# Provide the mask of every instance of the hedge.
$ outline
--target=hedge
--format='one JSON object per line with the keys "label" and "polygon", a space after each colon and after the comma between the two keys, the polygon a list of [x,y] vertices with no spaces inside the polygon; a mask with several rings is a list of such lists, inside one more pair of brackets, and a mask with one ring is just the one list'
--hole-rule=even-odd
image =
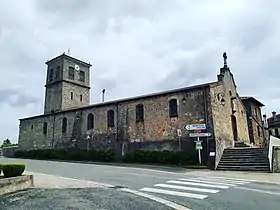
{"label": "hedge", "polygon": [[141,150],[137,150],[134,152],[125,154],[123,158],[123,162],[132,163],[146,163],[150,164],[154,163],[157,164],[178,165],[185,166],[183,165],[188,165],[197,164],[196,157],[192,154],[188,154],[184,151],[157,151]]}
{"label": "hedge", "polygon": [[22,175],[25,169],[25,164],[23,163],[8,163],[4,164],[1,164],[1,168],[4,175],[4,177],[13,177]]}
{"label": "hedge", "polygon": [[[116,157],[114,149],[100,151],[96,150],[73,149],[73,150],[50,149],[48,150],[40,150],[22,151],[18,151],[15,153],[15,157],[18,158],[41,159],[50,160],[50,159],[59,160],[66,160],[89,161],[112,162],[116,161]],[[197,158],[195,154],[192,154],[181,151],[159,151],[141,150],[137,150],[133,152],[127,153],[122,157],[121,161],[127,163],[138,163],[172,165],[181,165],[179,166],[193,165],[197,164]]]}
{"label": "hedge", "polygon": [[92,150],[76,149],[70,150],[54,149],[50,149],[48,150],[40,150],[22,151],[18,151],[15,153],[15,157],[18,158],[42,159],[46,159],[67,160],[76,160],[80,161],[84,160],[89,161],[95,161],[110,162],[115,161],[115,154],[114,150],[102,150],[104,151]]}

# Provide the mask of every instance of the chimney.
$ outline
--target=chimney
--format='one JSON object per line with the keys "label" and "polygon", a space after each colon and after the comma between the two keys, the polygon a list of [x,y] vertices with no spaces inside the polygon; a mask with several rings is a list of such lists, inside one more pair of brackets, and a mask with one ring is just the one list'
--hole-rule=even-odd
{"label": "chimney", "polygon": [[276,120],[276,112],[274,111],[273,110],[272,115],[274,120]]}

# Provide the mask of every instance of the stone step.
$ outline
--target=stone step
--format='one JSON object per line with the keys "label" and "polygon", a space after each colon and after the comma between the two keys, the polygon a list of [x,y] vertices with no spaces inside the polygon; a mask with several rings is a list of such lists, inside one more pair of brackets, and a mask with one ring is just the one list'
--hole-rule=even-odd
{"label": "stone step", "polygon": [[261,150],[266,151],[267,151],[267,148],[227,148],[223,150],[228,151],[263,151]]}
{"label": "stone step", "polygon": [[238,162],[239,163],[233,162],[220,162],[219,165],[219,167],[240,166],[250,166],[254,167],[257,166],[257,167],[261,166],[266,167],[268,166],[268,162],[242,162],[244,163]]}
{"label": "stone step", "polygon": [[238,163],[245,163],[243,162],[248,163],[269,163],[269,160],[267,159],[248,159],[250,160],[246,159],[223,159],[223,157],[220,161],[220,163],[233,163],[231,162]]}
{"label": "stone step", "polygon": [[265,159],[268,157],[265,155],[256,155],[258,156],[254,155],[241,155],[237,156],[233,155],[223,155],[222,158],[223,160],[223,158],[228,159]]}
{"label": "stone step", "polygon": [[266,151],[255,151],[241,152],[237,151],[239,152],[228,151],[224,151],[223,155],[224,154],[239,155],[243,155],[241,154],[246,155],[268,155],[268,152]]}
{"label": "stone step", "polygon": [[217,170],[224,171],[244,171],[259,172],[264,172],[266,173],[270,172],[269,167],[264,167],[260,168],[250,167],[245,168],[239,167],[217,167]]}

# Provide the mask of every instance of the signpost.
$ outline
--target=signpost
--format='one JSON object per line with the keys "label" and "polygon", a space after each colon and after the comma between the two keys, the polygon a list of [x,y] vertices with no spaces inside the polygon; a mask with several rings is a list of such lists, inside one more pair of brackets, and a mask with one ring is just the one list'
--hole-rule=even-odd
{"label": "signpost", "polygon": [[179,138],[179,149],[181,152],[181,142],[182,130],[181,129],[177,129],[177,134]]}
{"label": "signpost", "polygon": [[206,124],[189,124],[191,125],[186,125],[185,127],[188,131],[193,130],[205,130],[206,128]]}
{"label": "signpost", "polygon": [[189,136],[192,137],[207,137],[211,136],[211,133],[190,133]]}
{"label": "signpost", "polygon": [[198,150],[198,155],[200,165],[201,163],[201,150],[203,149],[202,144],[202,140],[201,142],[200,137],[207,137],[211,136],[211,133],[201,133],[201,130],[206,130],[206,124],[199,123],[201,124],[190,124],[185,126],[186,130],[190,131],[194,131],[194,133],[189,133],[189,137],[195,137],[198,139],[195,142],[195,149]]}

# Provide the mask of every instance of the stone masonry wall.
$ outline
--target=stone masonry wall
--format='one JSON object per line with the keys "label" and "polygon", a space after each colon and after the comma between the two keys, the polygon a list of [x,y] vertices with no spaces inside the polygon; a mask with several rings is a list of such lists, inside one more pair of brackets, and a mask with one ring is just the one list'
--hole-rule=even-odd
{"label": "stone masonry wall", "polygon": [[264,146],[264,137],[262,121],[261,111],[259,107],[255,104],[252,104],[251,107],[252,111],[252,115],[253,119],[252,120],[252,128],[254,140],[254,144],[257,146],[261,147]]}
{"label": "stone masonry wall", "polygon": [[[234,82],[233,77],[228,69],[225,70],[221,69],[221,74],[217,76],[219,79],[219,83],[213,84],[210,90],[212,114],[214,129],[216,145],[216,160],[215,165],[217,166],[219,162],[225,148],[234,147],[234,138],[232,126],[232,113],[236,119],[237,123],[238,140],[241,141],[249,142],[249,137],[247,123],[246,113],[245,108],[239,98],[236,89]],[[223,106],[222,100],[224,100],[224,104]],[[235,110],[234,115],[232,110]]]}
{"label": "stone masonry wall", "polygon": [[[193,138],[188,137],[185,127],[188,124],[196,123],[200,120],[208,125],[208,132],[213,133],[212,119],[208,117],[206,110],[210,110],[204,97],[204,90],[201,88],[174,93],[135,100],[120,102],[117,107],[116,103],[106,103],[102,105],[92,106],[77,110],[57,113],[54,115],[43,116],[31,119],[26,119],[21,121],[19,142],[21,150],[48,148],[54,147],[59,148],[71,147],[90,148],[116,148],[122,143],[169,140],[178,141],[177,130],[178,128],[182,129],[182,141],[193,141]],[[178,105],[178,117],[169,118],[169,99],[177,99]],[[135,106],[140,103],[144,104],[144,122],[136,122]],[[107,127],[107,111],[111,109],[115,112],[115,125],[112,129]],[[87,131],[87,117],[90,112],[94,115],[94,129]],[[65,116],[68,120],[66,134],[62,134],[62,120]],[[48,131],[46,135],[43,134],[43,123],[48,121]],[[213,141],[213,134],[210,138],[200,138],[205,141]],[[206,98],[209,98],[209,89],[205,89]]]}
{"label": "stone masonry wall", "polygon": [[273,149],[272,160],[272,171],[276,173],[280,173],[280,147],[275,147],[274,145]]}

